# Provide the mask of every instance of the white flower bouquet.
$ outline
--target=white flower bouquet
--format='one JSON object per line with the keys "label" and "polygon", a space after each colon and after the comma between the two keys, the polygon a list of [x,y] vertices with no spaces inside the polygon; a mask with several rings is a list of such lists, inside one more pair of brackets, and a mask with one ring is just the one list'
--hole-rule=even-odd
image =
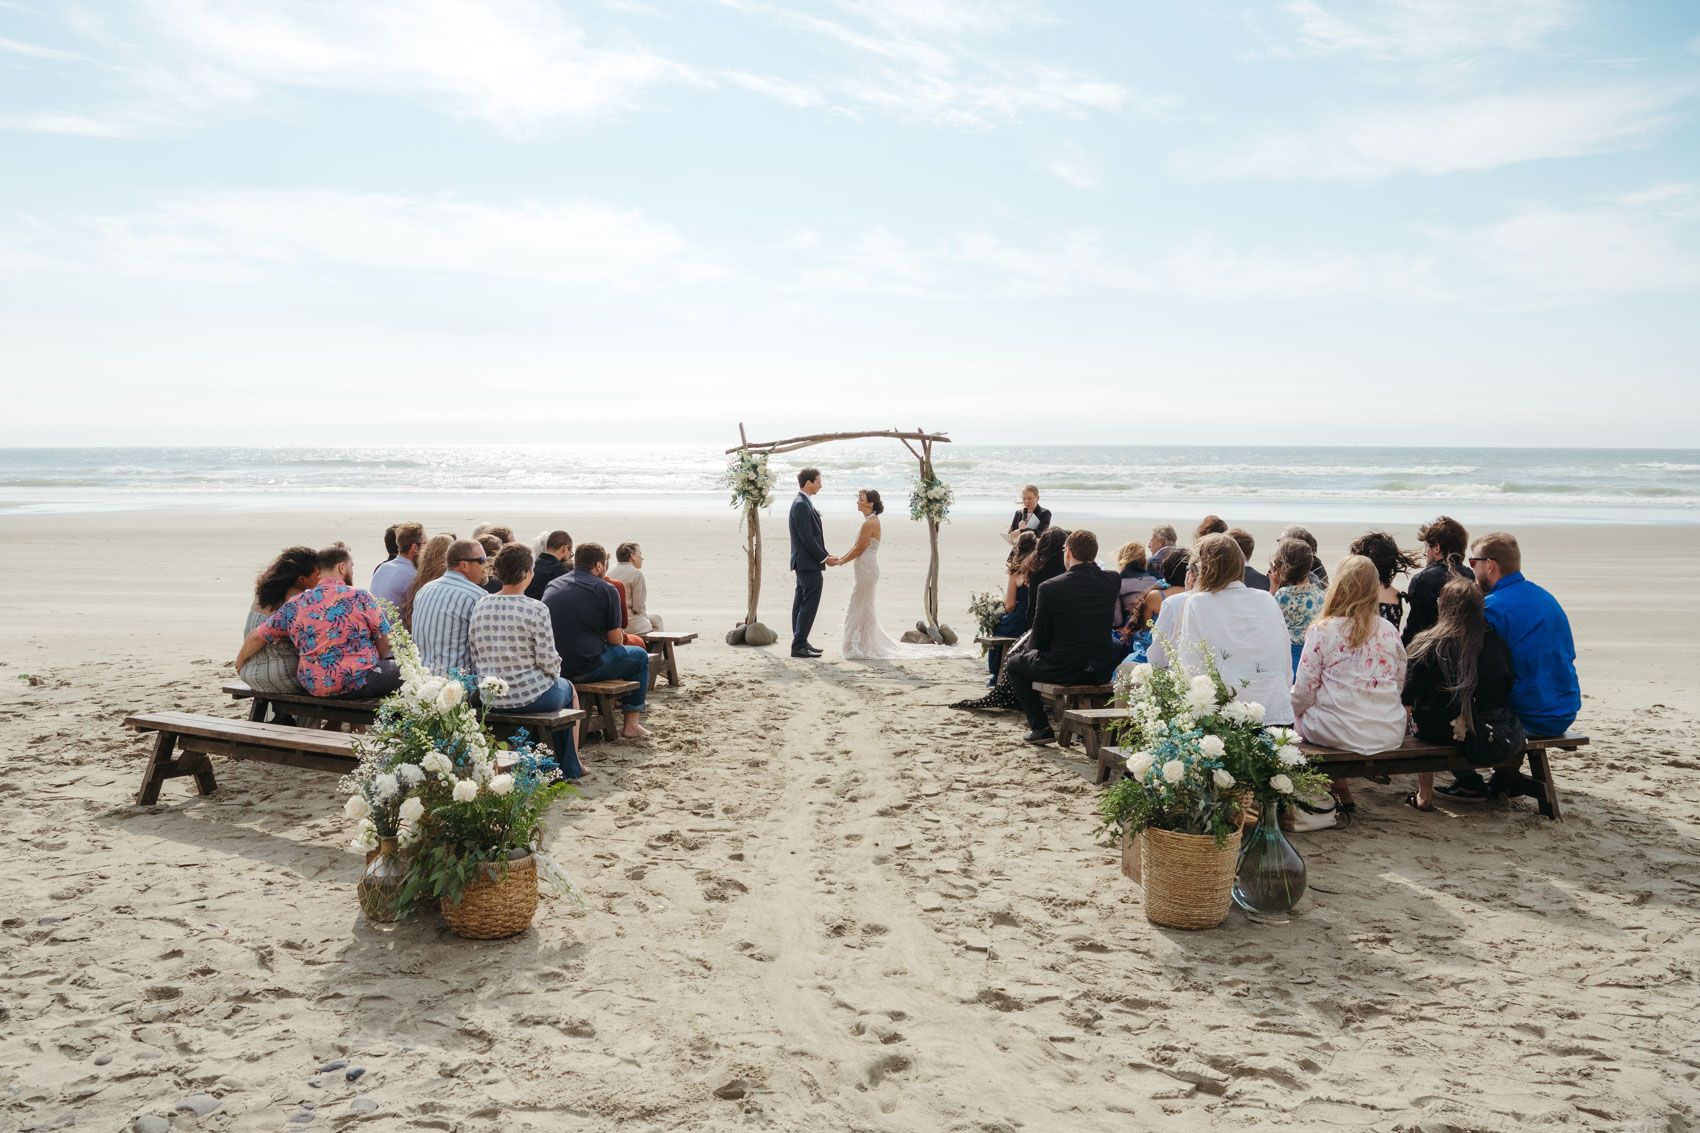
{"label": "white flower bouquet", "polygon": [[1222,679],[1206,649],[1205,672],[1190,675],[1179,666],[1158,670],[1147,664],[1126,666],[1116,674],[1116,699],[1130,710],[1130,717],[1109,727],[1110,736],[1129,752],[1126,775],[1099,800],[1104,830],[1117,835],[1153,828],[1188,834],[1213,835],[1221,845],[1238,825],[1241,792],[1248,791],[1259,801],[1327,788],[1327,776],[1312,769],[1289,729],[1265,729],[1263,706],[1242,699]]}
{"label": "white flower bouquet", "polygon": [[910,510],[912,519],[918,521],[944,522],[947,518],[953,499],[953,491],[934,474],[917,478],[910,495]]}
{"label": "white flower bouquet", "polygon": [[732,458],[723,477],[723,483],[731,493],[731,506],[739,508],[765,508],[771,504],[774,479],[765,453],[757,453],[741,449]]}
{"label": "white flower bouquet", "polygon": [[982,636],[990,636],[994,634],[998,622],[1006,612],[1002,598],[990,592],[971,593],[968,611],[976,620]]}
{"label": "white flower bouquet", "polygon": [[[455,900],[486,863],[500,863],[538,850],[543,834],[542,818],[553,800],[577,791],[561,780],[547,746],[498,742],[475,710],[463,680],[433,676],[420,662],[416,646],[396,618],[391,639],[403,678],[402,688],[381,703],[374,726],[355,742],[360,764],[344,781],[350,795],[343,813],[357,824],[353,848],[370,851],[380,838],[395,838],[405,855],[407,873],[398,910],[404,916],[422,901]],[[548,862],[540,874],[569,893],[572,888],[559,868]],[[499,680],[481,685],[485,696],[500,695]],[[498,753],[507,753],[511,767],[498,768]]]}

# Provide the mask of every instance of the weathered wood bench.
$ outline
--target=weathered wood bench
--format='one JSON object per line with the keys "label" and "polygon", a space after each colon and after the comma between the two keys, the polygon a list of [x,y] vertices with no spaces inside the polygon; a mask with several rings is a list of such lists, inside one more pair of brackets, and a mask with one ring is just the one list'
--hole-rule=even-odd
{"label": "weathered wood bench", "polygon": [[1032,687],[1043,699],[1059,746],[1066,747],[1072,743],[1077,725],[1070,719],[1070,713],[1078,710],[1103,708],[1113,696],[1114,686],[1109,684],[1091,685],[1069,685],[1035,682]]}
{"label": "weathered wood bench", "polygon": [[688,645],[699,636],[694,632],[654,631],[642,636],[651,658],[650,681],[653,690],[664,675],[670,687],[679,687],[682,683],[678,667],[676,650],[679,646]]}
{"label": "weathered wood bench", "polygon": [[597,722],[604,740],[611,741],[620,737],[622,728],[619,702],[621,698],[640,687],[637,681],[627,679],[586,682],[575,682],[574,685],[580,704],[585,706],[591,718]]}
{"label": "weathered wood bench", "polygon": [[211,795],[217,786],[210,758],[214,754],[344,775],[358,766],[354,750],[355,736],[245,720],[234,720],[183,712],[172,711],[129,715],[124,725],[142,733],[158,734],[136,799],[139,806],[155,805],[165,779],[193,775],[200,795]]}
{"label": "weathered wood bench", "polygon": [[[306,694],[276,694],[259,692],[239,679],[223,683],[222,691],[236,701],[250,701],[249,720],[264,721],[269,707],[285,715],[361,726],[373,724],[381,700],[314,697]],[[565,708],[549,712],[520,712],[497,709],[488,710],[485,718],[500,736],[522,727],[535,739],[546,740],[553,731],[565,728],[588,715],[583,708]],[[623,682],[634,688],[636,682]]]}
{"label": "weathered wood bench", "polygon": [[[1478,766],[1467,762],[1456,745],[1433,744],[1409,737],[1397,748],[1368,756],[1307,743],[1299,745],[1330,778],[1365,778],[1398,774],[1452,772],[1467,770],[1490,771],[1496,767],[1517,767],[1526,755],[1532,777],[1541,793],[1536,800],[1542,816],[1561,821],[1562,813],[1548,753],[1553,750],[1576,750],[1590,744],[1589,736],[1572,732],[1560,737],[1530,739],[1520,755],[1496,765]],[[1102,784],[1117,774],[1127,755],[1122,749],[1102,743],[1104,726],[1127,715],[1126,709],[1103,709],[1087,714],[1076,709],[1072,726],[1081,732],[1087,751],[1097,750],[1097,782]]]}

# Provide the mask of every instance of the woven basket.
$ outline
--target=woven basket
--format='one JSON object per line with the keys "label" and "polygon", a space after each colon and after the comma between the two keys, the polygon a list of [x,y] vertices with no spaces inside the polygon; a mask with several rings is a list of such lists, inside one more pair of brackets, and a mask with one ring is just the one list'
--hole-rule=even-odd
{"label": "woven basket", "polygon": [[458,901],[440,900],[440,913],[455,935],[472,939],[498,939],[522,932],[531,924],[538,902],[538,882],[534,857],[529,856],[506,863],[505,875],[498,864],[484,864],[482,875],[465,889]]}
{"label": "woven basket", "polygon": [[1219,848],[1213,836],[1184,834],[1150,828],[1141,833],[1142,884],[1143,902],[1148,920],[1162,926],[1186,929],[1213,928],[1224,920],[1230,907],[1241,834],[1236,829]]}

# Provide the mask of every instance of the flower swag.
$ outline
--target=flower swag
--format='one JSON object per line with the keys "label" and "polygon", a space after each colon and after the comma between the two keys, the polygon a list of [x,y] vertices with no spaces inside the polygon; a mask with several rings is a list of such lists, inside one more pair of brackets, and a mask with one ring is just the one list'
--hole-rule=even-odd
{"label": "flower swag", "polygon": [[919,476],[912,487],[909,501],[911,518],[915,521],[926,520],[936,523],[942,523],[947,519],[953,499],[952,490],[934,474]]}
{"label": "flower swag", "polygon": [[774,480],[767,455],[740,448],[729,462],[722,482],[731,492],[731,506],[739,508],[767,508],[771,503]]}

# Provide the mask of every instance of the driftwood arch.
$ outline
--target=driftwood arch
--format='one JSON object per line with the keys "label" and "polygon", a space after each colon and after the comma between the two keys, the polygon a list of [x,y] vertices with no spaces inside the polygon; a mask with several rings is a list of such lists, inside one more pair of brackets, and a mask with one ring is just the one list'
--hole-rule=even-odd
{"label": "driftwood arch", "polygon": [[[820,444],[839,441],[880,438],[899,440],[917,460],[921,480],[934,479],[933,445],[950,443],[948,435],[918,429],[910,431],[896,429],[814,434],[763,442],[749,442],[744,425],[739,423],[741,444],[725,451],[729,455],[747,452],[770,456],[787,453]],[[748,586],[745,626],[756,624],[761,586],[762,547],[758,507],[747,501],[742,515],[747,534]],[[930,556],[924,593],[924,622],[934,640],[939,640],[938,592],[939,570],[939,520],[930,516],[927,520]]]}

